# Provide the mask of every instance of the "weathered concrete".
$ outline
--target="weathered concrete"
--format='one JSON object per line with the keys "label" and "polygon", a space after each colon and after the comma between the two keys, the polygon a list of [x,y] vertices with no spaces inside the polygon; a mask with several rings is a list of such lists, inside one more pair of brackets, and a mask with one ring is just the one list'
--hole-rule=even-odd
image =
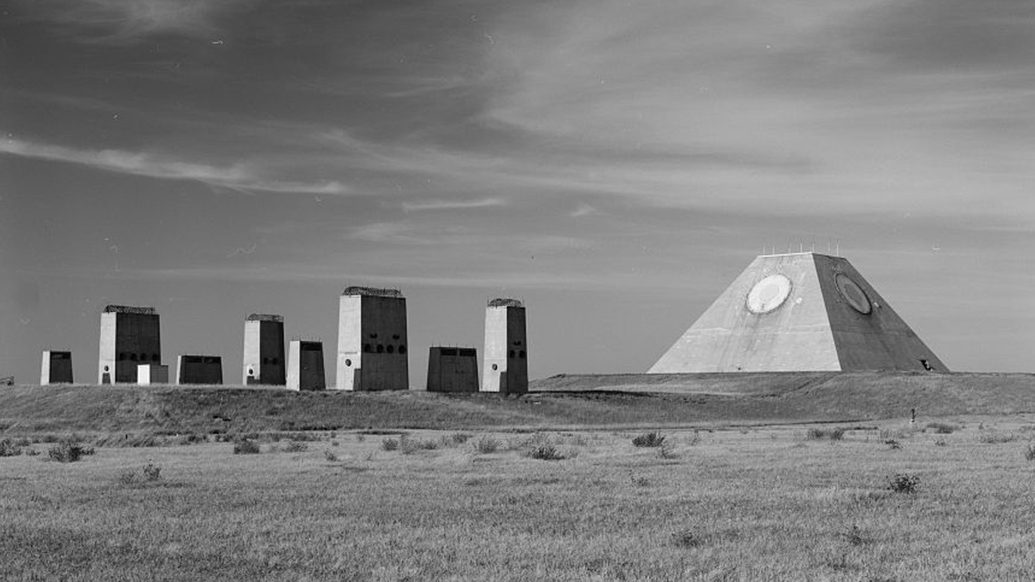
{"label": "weathered concrete", "polygon": [[98,384],[125,383],[135,383],[137,379],[137,366],[142,363],[161,363],[160,325],[159,316],[152,307],[138,307],[114,305],[108,305],[101,316],[99,351]]}
{"label": "weathered concrete", "polygon": [[501,298],[492,300],[487,304],[485,320],[484,367],[481,392],[497,392],[507,394],[526,393],[528,389],[526,320],[525,307],[518,300]]}
{"label": "weathered concrete", "polygon": [[286,365],[284,345],[284,325],[282,316],[266,314],[251,314],[245,322],[242,379],[242,384],[284,385],[286,377]]}
{"label": "weathered concrete", "polygon": [[338,347],[336,371],[336,389],[362,391],[393,390],[406,390],[409,386],[408,370],[406,304],[405,299],[398,290],[360,287],[347,287],[340,298],[339,311]]}
{"label": "weathered concrete", "polygon": [[57,351],[47,350],[42,352],[41,375],[40,384],[45,385],[61,383],[73,383],[73,372],[71,355],[71,351]]}
{"label": "weathered concrete", "polygon": [[477,351],[473,348],[449,347],[440,347],[436,346],[429,349],[428,372],[426,390],[434,392],[479,392],[479,382],[477,360]]}
{"label": "weathered concrete", "polygon": [[156,385],[169,383],[169,365],[147,364],[138,365],[137,379],[138,385]]}
{"label": "weathered concrete", "polygon": [[751,264],[650,369],[649,373],[753,372],[901,370],[906,371],[948,371],[944,365],[845,258],[806,252],[758,256]]}
{"label": "weathered concrete", "polygon": [[314,341],[292,340],[289,345],[289,351],[287,377],[287,388],[293,390],[303,390],[310,391],[326,389],[325,373],[322,342]]}
{"label": "weathered concrete", "polygon": [[221,360],[221,356],[197,355],[179,355],[177,362],[177,376],[176,383],[182,385],[192,384],[215,385],[222,384],[223,380]]}

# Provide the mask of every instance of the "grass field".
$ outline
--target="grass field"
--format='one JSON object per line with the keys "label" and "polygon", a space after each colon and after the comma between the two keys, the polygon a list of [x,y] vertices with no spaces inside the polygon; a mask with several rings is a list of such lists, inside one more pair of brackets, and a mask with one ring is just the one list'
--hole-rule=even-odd
{"label": "grass field", "polygon": [[0,457],[0,579],[375,580],[1029,580],[1035,577],[1035,502],[1033,498],[1035,415],[923,419],[913,427],[902,421],[870,422],[836,431],[837,425],[796,425],[704,430],[663,430],[664,447],[636,447],[631,442],[642,430],[543,431],[538,433],[410,430],[405,434],[364,434],[355,430],[294,435],[295,441],[259,442],[260,454],[234,454],[234,443],[205,441],[187,446],[122,448],[100,447],[74,464],[50,460],[43,441],[22,447],[42,454]]}

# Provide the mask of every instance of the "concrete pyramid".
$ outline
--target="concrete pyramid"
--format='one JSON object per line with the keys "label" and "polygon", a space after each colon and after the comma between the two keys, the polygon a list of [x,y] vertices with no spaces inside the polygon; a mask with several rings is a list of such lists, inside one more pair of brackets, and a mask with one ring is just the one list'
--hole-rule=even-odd
{"label": "concrete pyramid", "polygon": [[948,372],[947,368],[846,259],[811,252],[759,256],[750,265],[650,369],[647,373],[692,373],[713,372],[902,370]]}

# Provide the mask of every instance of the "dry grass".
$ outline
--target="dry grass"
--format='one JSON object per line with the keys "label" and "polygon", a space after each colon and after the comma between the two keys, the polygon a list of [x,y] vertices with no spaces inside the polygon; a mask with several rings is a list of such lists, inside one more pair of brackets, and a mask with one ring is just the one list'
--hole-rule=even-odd
{"label": "dry grass", "polygon": [[[22,455],[0,459],[0,514],[0,579],[45,579],[488,580],[651,580],[708,579],[963,580],[1029,580],[1035,570],[1031,468],[1016,442],[981,442],[977,429],[964,428],[943,436],[906,433],[907,446],[891,453],[875,431],[850,431],[836,444],[803,440],[801,426],[715,431],[671,459],[631,444],[638,431],[546,432],[523,436],[471,431],[467,444],[447,447],[451,432],[410,431],[405,440],[440,444],[413,454],[382,450],[380,438],[315,443],[295,454],[234,455],[232,442],[152,449],[103,447],[72,465]],[[545,463],[525,454],[529,447],[545,443],[576,456]],[[904,496],[888,489],[899,475],[916,476],[922,485]],[[998,419],[997,431],[1029,441],[1035,434],[1015,430],[1011,419]],[[476,445],[484,439],[514,443],[483,455]],[[667,440],[686,443],[694,432],[671,430]],[[127,471],[140,475],[127,487],[112,477]],[[150,464],[162,470],[152,481],[141,468]]]}

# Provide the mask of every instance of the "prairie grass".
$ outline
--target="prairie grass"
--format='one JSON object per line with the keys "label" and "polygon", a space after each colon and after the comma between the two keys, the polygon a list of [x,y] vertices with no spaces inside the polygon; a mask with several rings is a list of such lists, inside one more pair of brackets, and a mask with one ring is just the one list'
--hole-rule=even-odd
{"label": "prairie grass", "polygon": [[[77,463],[63,464],[23,455],[0,459],[0,514],[0,579],[525,580],[1025,580],[1035,572],[1031,464],[1011,443],[981,443],[971,428],[950,447],[937,447],[931,439],[915,438],[895,454],[862,439],[846,439],[833,447],[802,440],[803,425],[716,431],[673,460],[628,445],[633,432],[568,433],[545,431],[523,438],[526,447],[540,442],[580,452],[577,457],[545,462],[524,455],[525,447],[477,453],[478,442],[508,438],[499,433],[474,431],[465,446],[440,446],[453,432],[414,431],[406,438],[440,445],[411,455],[382,451],[380,439],[342,440],[329,464],[325,448],[312,447],[295,455],[231,455],[233,443],[211,443],[153,449],[101,447]],[[917,477],[919,486],[907,495],[889,489],[891,479],[899,475]],[[134,486],[121,486],[111,480],[127,467],[135,467]],[[671,429],[666,439],[685,444],[693,431]],[[149,483],[143,469],[149,462],[161,467],[159,478]]]}

